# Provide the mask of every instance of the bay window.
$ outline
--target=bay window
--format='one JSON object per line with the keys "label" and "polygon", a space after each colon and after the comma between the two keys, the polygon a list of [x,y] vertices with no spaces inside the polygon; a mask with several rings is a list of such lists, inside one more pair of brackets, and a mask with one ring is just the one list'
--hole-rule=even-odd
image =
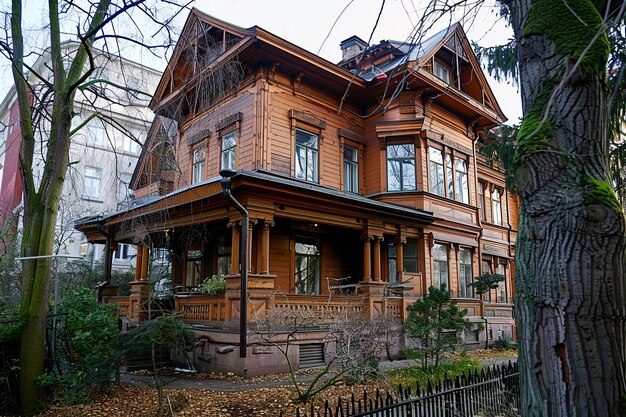
{"label": "bay window", "polygon": [[466,161],[460,158],[455,158],[456,189],[455,199],[460,202],[468,204],[469,202],[469,194],[468,181],[467,166]]}
{"label": "bay window", "polygon": [[441,150],[430,147],[429,150],[429,161],[430,183],[430,189],[432,193],[445,197],[444,182],[443,156]]}
{"label": "bay window", "polygon": [[414,144],[401,144],[399,145],[391,145],[387,146],[387,171],[388,191],[397,191],[416,190],[415,154],[415,148]]}

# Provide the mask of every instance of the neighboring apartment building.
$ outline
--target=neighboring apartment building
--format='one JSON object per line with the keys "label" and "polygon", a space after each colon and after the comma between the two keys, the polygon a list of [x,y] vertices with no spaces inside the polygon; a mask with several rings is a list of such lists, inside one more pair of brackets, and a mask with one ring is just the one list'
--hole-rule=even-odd
{"label": "neighboring apartment building", "polygon": [[[97,69],[90,79],[104,79],[115,84],[147,93],[138,94],[119,88],[95,84],[93,90],[86,90],[77,93],[74,105],[76,115],[73,120],[73,127],[90,120],[72,139],[70,151],[70,165],[64,186],[57,223],[56,242],[59,253],[84,256],[91,252],[95,260],[102,260],[102,245],[89,245],[82,234],[74,229],[74,221],[91,214],[116,211],[128,205],[133,195],[128,186],[153,116],[147,105],[161,74],[157,70],[95,50],[94,57]],[[6,147],[6,152],[2,152],[2,170],[0,186],[0,208],[4,219],[8,214],[18,211],[21,204],[22,190],[19,168],[19,150],[21,141],[18,110],[15,101],[16,93],[13,87],[0,105],[0,121],[5,127],[0,134],[0,147]],[[114,265],[127,268],[134,265],[135,248],[131,245],[121,244],[114,257]],[[45,134],[40,134],[33,166],[36,182],[40,178],[44,163],[42,149],[45,145]],[[49,77],[48,55],[43,55],[33,65],[33,70],[44,77]],[[71,56],[79,44],[68,42],[62,45],[65,56]],[[37,91],[37,79],[31,75],[30,82]],[[98,113],[102,117],[91,117]],[[97,95],[95,89],[101,90]]]}
{"label": "neighboring apartment building", "polygon": [[[131,182],[136,194],[146,199],[144,204],[107,216],[84,219],[78,227],[94,242],[144,242],[138,253],[133,295],[109,298],[120,304],[120,314],[142,321],[142,293],[147,287],[147,263],[149,250],[172,251],[172,283],[182,291],[175,296],[175,307],[206,343],[198,354],[210,359],[210,369],[255,374],[280,370],[280,359],[250,345],[240,351],[236,332],[247,332],[239,327],[240,215],[223,196],[218,172],[226,168],[238,170],[232,181],[232,193],[250,213],[247,313],[250,320],[273,308],[307,311],[329,320],[340,315],[385,315],[404,320],[407,307],[434,285],[445,284],[471,321],[487,324],[486,331],[465,333],[465,344],[484,347],[485,337],[516,336],[512,312],[514,247],[517,227],[517,202],[506,189],[503,172],[489,166],[476,150],[485,130],[506,121],[458,23],[415,45],[387,40],[370,47],[356,36],[342,42],[343,58],[337,66],[260,28],[243,29],[193,10],[150,106],[161,118],[153,125],[149,148],[160,151],[143,155]],[[323,361],[325,345],[318,332],[303,333],[291,352],[294,366],[310,365],[313,357]],[[469,285],[481,273],[501,273],[507,279],[481,300]],[[222,296],[201,296],[192,290],[210,275],[225,275],[229,288]],[[167,133],[175,120],[179,136],[172,141]]]}

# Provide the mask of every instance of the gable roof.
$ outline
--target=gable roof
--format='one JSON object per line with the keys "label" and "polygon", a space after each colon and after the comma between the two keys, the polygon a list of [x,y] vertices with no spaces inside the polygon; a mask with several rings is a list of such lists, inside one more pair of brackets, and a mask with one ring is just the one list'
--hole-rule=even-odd
{"label": "gable roof", "polygon": [[173,52],[163,73],[149,106],[153,110],[157,103],[163,96],[168,84],[170,84],[174,75],[174,71],[181,55],[188,45],[184,40],[189,38],[200,23],[207,25],[211,27],[220,29],[226,33],[232,34],[240,39],[249,38],[255,35],[255,28],[246,29],[218,19],[200,11],[194,7],[188,16]]}
{"label": "gable roof", "polygon": [[[418,43],[411,43],[393,40],[382,41],[378,44],[368,47],[360,56],[366,56],[368,52],[387,44],[394,52],[394,58],[386,61],[381,64],[368,66],[365,70],[354,69],[350,70],[370,83],[382,74],[392,75],[406,64],[413,72],[418,72],[429,66],[428,61],[442,48],[449,48],[448,44],[454,36],[455,52],[461,52],[472,67],[473,72],[477,77],[481,88],[485,93],[492,108],[502,123],[507,120],[498,104],[481,67],[472,49],[461,24],[457,23],[445,28],[428,38]],[[359,57],[355,57],[345,62],[341,62],[338,64],[344,67],[354,63]],[[456,46],[457,39],[460,45]]]}
{"label": "gable roof", "polygon": [[[466,118],[480,120],[480,126],[492,126],[507,120],[499,106],[466,37],[460,24],[456,23],[417,43],[388,40],[367,48],[365,52],[377,50],[375,65],[360,68],[356,61],[362,54],[338,64],[332,63],[257,26],[245,29],[210,16],[194,8],[187,19],[183,31],[150,105],[155,112],[178,117],[167,109],[182,105],[182,98],[202,82],[201,78],[236,56],[243,63],[253,66],[270,62],[278,62],[282,70],[291,72],[294,77],[300,73],[323,86],[328,91],[340,92],[350,88],[350,97],[357,103],[369,103],[378,96],[386,84],[382,79],[400,76],[408,71],[416,75],[427,88],[424,92],[438,97],[444,95],[442,104],[451,108],[462,106]],[[462,56],[461,60],[466,68],[471,67],[471,72],[465,69],[464,72],[472,77],[471,85],[453,87],[434,76],[432,68],[426,69],[435,54],[458,53]],[[186,50],[192,43],[193,33],[204,33],[218,42],[230,36],[231,43],[223,42],[224,47],[217,54],[213,53],[204,66],[197,63],[196,59],[185,59]],[[449,42],[454,42],[454,52],[449,46]],[[199,29],[205,32],[193,32]],[[199,100],[187,100],[194,103]]]}
{"label": "gable roof", "polygon": [[160,115],[156,115],[151,125],[138,160],[129,183],[129,189],[136,190],[139,186],[139,181],[148,161],[150,156],[153,154],[153,150],[158,143],[169,142],[176,150],[178,137],[178,126],[177,122]]}

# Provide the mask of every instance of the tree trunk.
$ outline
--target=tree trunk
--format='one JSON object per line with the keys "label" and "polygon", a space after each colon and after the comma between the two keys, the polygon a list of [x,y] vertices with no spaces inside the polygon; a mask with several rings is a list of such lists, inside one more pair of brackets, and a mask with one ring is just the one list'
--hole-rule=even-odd
{"label": "tree trunk", "polygon": [[625,415],[619,406],[626,392],[625,351],[624,217],[608,179],[608,126],[605,75],[608,50],[605,34],[599,29],[604,11],[597,11],[592,1],[561,2],[545,0],[517,0],[510,5],[518,46],[522,97],[525,119],[517,139],[515,162],[515,179],[520,192],[519,233],[516,250],[516,311],[520,359],[522,416],[608,417]]}
{"label": "tree trunk", "polygon": [[[21,302],[20,307],[22,325],[20,355],[20,398],[22,415],[33,415],[44,408],[44,388],[38,383],[38,379],[44,372],[46,318],[48,310],[48,294],[51,258],[24,261]],[[45,204],[29,207],[28,224],[25,219],[22,253],[25,256],[43,256],[52,254],[57,211],[53,207],[58,207],[59,200],[64,178],[60,177],[50,183],[48,198]],[[61,158],[59,162],[63,163],[67,158]]]}

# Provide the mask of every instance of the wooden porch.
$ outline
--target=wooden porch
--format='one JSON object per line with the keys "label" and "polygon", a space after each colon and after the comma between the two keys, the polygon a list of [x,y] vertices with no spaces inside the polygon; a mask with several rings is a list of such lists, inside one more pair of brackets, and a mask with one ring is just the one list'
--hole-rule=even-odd
{"label": "wooden porch", "polygon": [[[366,287],[365,292],[352,295],[308,295],[249,290],[250,296],[248,302],[248,319],[252,323],[259,317],[263,316],[268,309],[276,308],[305,313],[314,317],[315,322],[322,324],[335,320],[358,316],[374,318],[384,315],[391,319],[404,320],[407,315],[407,307],[418,298],[412,293],[389,296],[384,286],[377,285],[374,291]],[[239,322],[239,291],[233,289],[220,296],[189,293],[174,294],[174,311],[180,314],[185,323],[201,325],[206,327],[219,329],[225,326],[231,327]],[[132,294],[128,296],[108,296],[103,298],[104,302],[117,304],[119,317],[126,317],[133,321],[141,321],[148,316],[147,299],[141,300]]]}

